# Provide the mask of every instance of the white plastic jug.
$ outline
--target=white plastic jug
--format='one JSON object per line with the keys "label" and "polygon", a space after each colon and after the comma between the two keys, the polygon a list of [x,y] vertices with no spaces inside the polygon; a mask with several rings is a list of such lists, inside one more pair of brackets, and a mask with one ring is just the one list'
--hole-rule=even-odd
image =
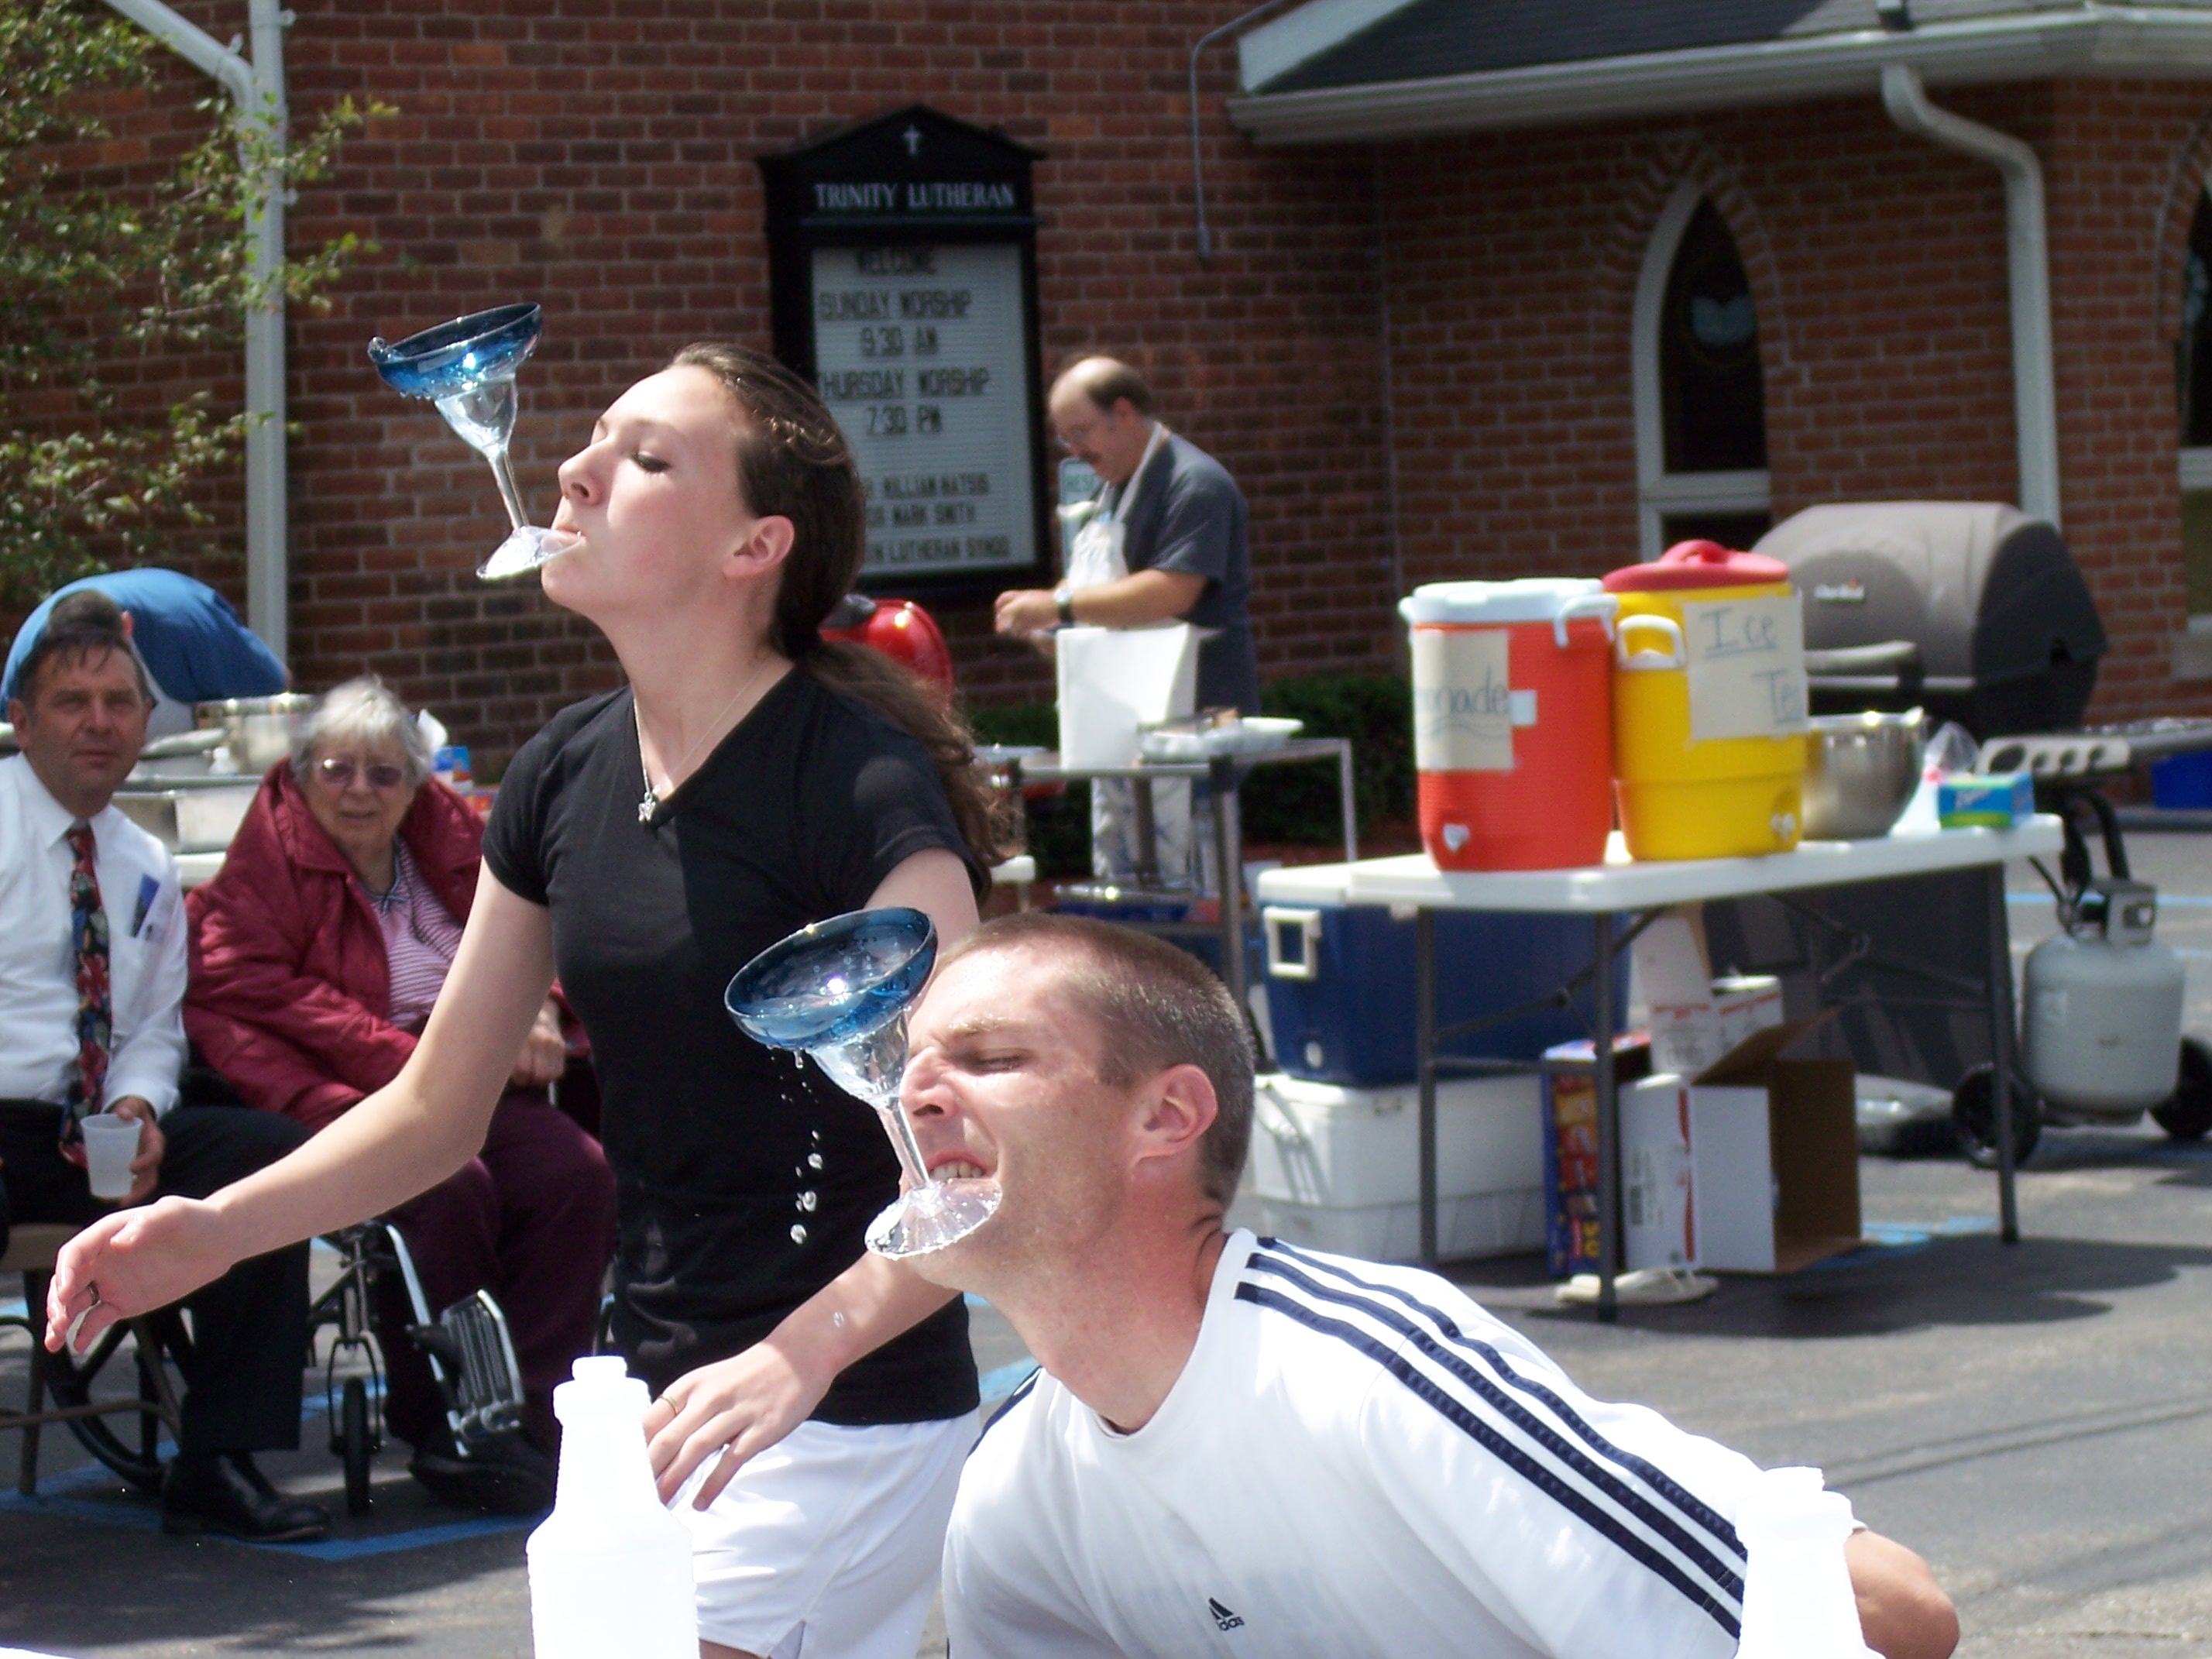
{"label": "white plastic jug", "polygon": [[563,1427],[555,1511],[530,1537],[526,1547],[536,1659],[696,1659],[699,1650],[690,1529],[659,1501],[651,1474],[641,1422],[650,1400],[643,1380],[630,1377],[619,1357],[586,1357],[574,1361],[573,1380],[555,1389],[553,1404]]}
{"label": "white plastic jug", "polygon": [[1740,1508],[1734,1524],[1748,1559],[1738,1659],[1875,1659],[1865,1644],[1843,1547],[1855,1528],[1850,1504],[1842,1494],[1826,1492],[1819,1469],[1786,1468],[1766,1471]]}

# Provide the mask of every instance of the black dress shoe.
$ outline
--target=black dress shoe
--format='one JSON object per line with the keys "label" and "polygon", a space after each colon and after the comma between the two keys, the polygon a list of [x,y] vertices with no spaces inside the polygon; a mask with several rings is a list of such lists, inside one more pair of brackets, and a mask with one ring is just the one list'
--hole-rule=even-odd
{"label": "black dress shoe", "polygon": [[518,1428],[471,1438],[466,1456],[461,1455],[443,1425],[434,1436],[419,1444],[408,1466],[410,1474],[437,1499],[459,1506],[501,1515],[530,1515],[550,1509],[555,1497],[556,1469],[553,1459],[532,1444]]}
{"label": "black dress shoe", "polygon": [[211,1530],[260,1543],[303,1541],[323,1538],[330,1528],[330,1514],[319,1505],[279,1494],[254,1464],[250,1453],[220,1453],[198,1456],[181,1454],[171,1462],[165,1476],[162,1492],[162,1529],[169,1534]]}

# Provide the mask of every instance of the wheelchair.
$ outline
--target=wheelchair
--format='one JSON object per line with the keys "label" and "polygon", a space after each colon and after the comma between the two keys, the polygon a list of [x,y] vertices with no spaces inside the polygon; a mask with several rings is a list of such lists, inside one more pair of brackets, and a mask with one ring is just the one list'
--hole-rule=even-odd
{"label": "wheelchair", "polygon": [[[343,1466],[348,1514],[357,1517],[369,1511],[371,1462],[383,1444],[383,1358],[372,1320],[380,1276],[396,1273],[405,1291],[411,1319],[406,1334],[422,1350],[436,1386],[454,1446],[464,1459],[487,1437],[517,1426],[522,1419],[525,1391],[506,1316],[489,1291],[480,1289],[434,1316],[404,1237],[389,1221],[371,1220],[325,1237],[340,1258],[339,1274],[309,1306],[308,1363],[312,1369],[321,1332],[333,1333],[323,1364],[331,1449]],[[341,1363],[349,1360],[351,1375],[339,1376]]]}

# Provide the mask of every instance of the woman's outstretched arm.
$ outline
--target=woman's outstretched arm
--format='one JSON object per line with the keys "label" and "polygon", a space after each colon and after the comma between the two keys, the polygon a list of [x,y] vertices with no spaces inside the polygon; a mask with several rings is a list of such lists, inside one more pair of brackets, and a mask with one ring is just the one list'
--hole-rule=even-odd
{"label": "woman's outstretched arm", "polygon": [[288,1158],[201,1201],[173,1197],[105,1218],[71,1239],[59,1257],[48,1293],[46,1346],[55,1351],[82,1316],[76,1340],[80,1351],[111,1323],[167,1305],[247,1258],[383,1212],[446,1178],[480,1150],[492,1114],[554,976],[549,912],[506,890],[486,866],[453,967],[413,1056],[392,1083],[368,1097]]}

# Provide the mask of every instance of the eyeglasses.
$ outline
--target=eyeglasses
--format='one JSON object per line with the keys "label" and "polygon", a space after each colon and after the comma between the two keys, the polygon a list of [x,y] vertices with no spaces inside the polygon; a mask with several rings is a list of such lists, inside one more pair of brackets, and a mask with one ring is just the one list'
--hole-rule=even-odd
{"label": "eyeglasses", "polygon": [[1055,428],[1055,441],[1060,448],[1073,453],[1091,445],[1093,435],[1102,424],[1110,427],[1116,423],[1117,416],[1110,413],[1096,419]]}
{"label": "eyeglasses", "polygon": [[318,763],[316,770],[322,781],[334,789],[343,790],[351,786],[358,770],[370,788],[386,791],[404,782],[406,775],[403,767],[387,763],[374,763],[357,767],[356,762],[331,757]]}

